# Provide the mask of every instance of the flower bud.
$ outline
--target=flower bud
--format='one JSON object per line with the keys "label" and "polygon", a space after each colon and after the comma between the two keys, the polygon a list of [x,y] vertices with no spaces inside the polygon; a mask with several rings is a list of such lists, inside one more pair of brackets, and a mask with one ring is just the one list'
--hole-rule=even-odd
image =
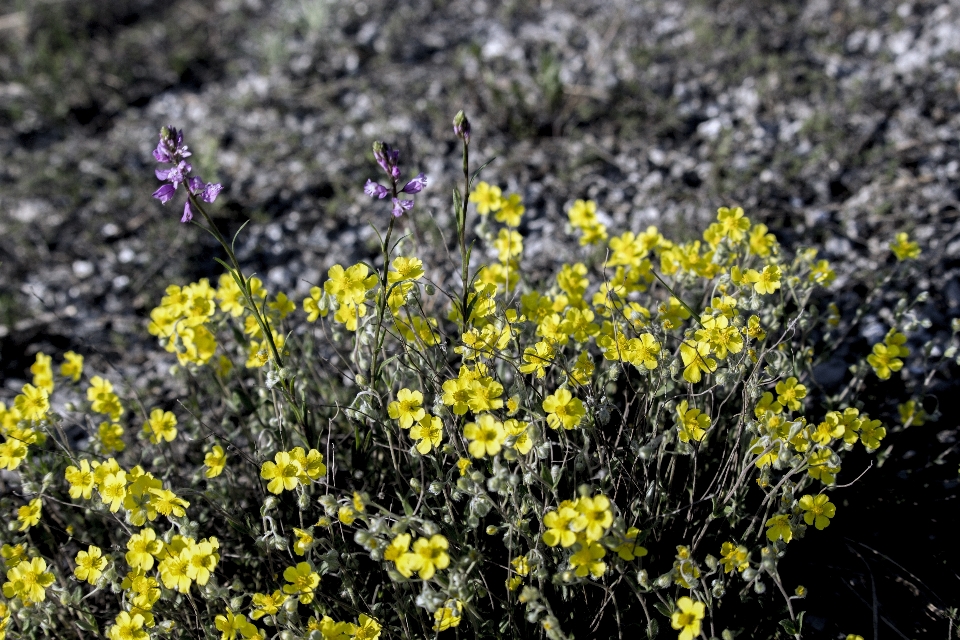
{"label": "flower bud", "polygon": [[459,110],[453,121],[454,132],[456,136],[462,140],[467,144],[469,144],[471,130],[471,126],[469,121],[465,115],[464,110]]}

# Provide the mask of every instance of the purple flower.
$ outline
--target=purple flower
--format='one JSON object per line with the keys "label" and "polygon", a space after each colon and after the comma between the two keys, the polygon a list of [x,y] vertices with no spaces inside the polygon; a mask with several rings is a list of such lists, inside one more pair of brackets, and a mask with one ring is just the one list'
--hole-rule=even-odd
{"label": "purple flower", "polygon": [[402,191],[409,194],[415,194],[420,192],[427,184],[427,176],[422,172],[415,177],[415,178],[411,180],[403,187]]}
{"label": "purple flower", "polygon": [[[153,197],[160,200],[164,204],[173,198],[179,185],[183,182],[189,194],[209,203],[213,203],[222,189],[222,185],[215,183],[206,184],[198,177],[189,175],[193,167],[183,159],[192,155],[183,143],[183,133],[172,127],[163,127],[160,133],[160,140],[152,155],[157,161],[176,165],[170,168],[154,170],[158,180],[166,182],[153,193]],[[181,222],[186,223],[193,219],[194,214],[188,198],[185,205]]]}
{"label": "purple flower", "polygon": [[174,197],[175,191],[175,187],[170,184],[164,184],[153,193],[153,198],[158,199],[164,204]]}
{"label": "purple flower", "polygon": [[[399,157],[399,151],[392,149],[384,142],[378,141],[373,144],[374,155],[377,162],[390,178],[390,187],[386,186],[368,179],[364,186],[364,191],[368,196],[383,199],[389,196],[401,193],[414,194],[419,193],[427,185],[427,176],[422,172],[400,188],[398,184],[401,173],[398,165]],[[412,209],[415,201],[392,197],[393,207],[392,212],[395,217],[400,217],[403,213]]]}
{"label": "purple flower", "polygon": [[218,183],[210,183],[205,185],[203,192],[200,196],[202,200],[208,203],[213,203],[223,187]]}
{"label": "purple flower", "polygon": [[222,185],[218,183],[214,183],[204,184],[200,178],[196,177],[191,177],[188,182],[190,192],[194,195],[200,197],[204,202],[213,203],[219,193],[222,189]]}
{"label": "purple flower", "polygon": [[187,146],[183,144],[183,133],[172,127],[162,127],[160,134],[160,139],[157,148],[153,151],[153,155],[158,162],[171,163],[176,163],[183,159],[192,155],[188,150]]}
{"label": "purple flower", "polygon": [[383,199],[389,195],[389,189],[380,184],[368,179],[364,187],[364,191],[368,196]]}
{"label": "purple flower", "polygon": [[390,148],[388,144],[379,141],[374,143],[373,147],[375,159],[384,171],[394,179],[399,179],[399,171],[398,166],[399,154],[399,150],[394,150]]}
{"label": "purple flower", "polygon": [[184,161],[180,161],[175,167],[168,169],[158,169],[154,171],[159,180],[170,182],[175,189],[186,180],[186,175],[192,170],[192,166],[188,163]]}
{"label": "purple flower", "polygon": [[394,217],[400,217],[403,213],[412,209],[414,205],[414,200],[406,200],[395,198],[393,198],[393,208],[392,213]]}

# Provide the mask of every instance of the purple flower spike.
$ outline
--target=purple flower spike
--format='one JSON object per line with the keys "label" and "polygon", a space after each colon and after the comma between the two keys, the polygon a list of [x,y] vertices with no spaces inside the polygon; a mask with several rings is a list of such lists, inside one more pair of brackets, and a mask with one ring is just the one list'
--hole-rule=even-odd
{"label": "purple flower spike", "polygon": [[369,179],[368,179],[364,187],[364,191],[368,196],[383,199],[389,195],[389,190],[384,186]]}
{"label": "purple flower spike", "polygon": [[165,127],[161,129],[159,142],[157,147],[153,152],[154,157],[158,162],[171,163],[176,163],[183,159],[192,155],[188,150],[187,146],[183,145],[183,133],[172,127]]}
{"label": "purple flower spike", "polygon": [[153,193],[153,198],[158,199],[164,204],[174,197],[175,191],[175,187],[170,184],[164,184]]}
{"label": "purple flower spike", "polygon": [[412,209],[414,205],[414,200],[404,200],[396,198],[393,198],[393,208],[392,213],[394,217],[399,217],[403,215],[403,213]]}
{"label": "purple flower spike", "polygon": [[420,192],[427,184],[427,176],[422,172],[415,177],[415,178],[411,180],[403,187],[402,191],[409,194],[415,194]]}
{"label": "purple flower spike", "polygon": [[187,223],[193,220],[193,212],[188,199],[185,204],[184,209],[183,215],[181,219],[181,223]]}

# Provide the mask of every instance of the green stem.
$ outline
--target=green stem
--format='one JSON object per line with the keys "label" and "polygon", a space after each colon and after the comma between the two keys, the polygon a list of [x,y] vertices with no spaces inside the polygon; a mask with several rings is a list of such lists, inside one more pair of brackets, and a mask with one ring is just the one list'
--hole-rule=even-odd
{"label": "green stem", "polygon": [[465,185],[462,195],[461,214],[458,232],[461,257],[461,276],[463,289],[460,304],[462,331],[466,330],[469,319],[468,299],[469,291],[469,258],[466,247],[466,222],[470,188],[468,156],[468,142],[464,138],[463,143],[462,165]]}
{"label": "green stem", "polygon": [[[371,356],[370,381],[370,389],[374,388],[378,378],[378,364],[377,360],[382,342],[381,333],[387,304],[388,290],[388,281],[390,242],[397,217],[391,216],[389,226],[381,248],[384,262],[380,277],[380,295],[377,301],[377,322],[375,328],[373,344],[373,352]],[[396,197],[396,189],[394,185],[394,197]]]}

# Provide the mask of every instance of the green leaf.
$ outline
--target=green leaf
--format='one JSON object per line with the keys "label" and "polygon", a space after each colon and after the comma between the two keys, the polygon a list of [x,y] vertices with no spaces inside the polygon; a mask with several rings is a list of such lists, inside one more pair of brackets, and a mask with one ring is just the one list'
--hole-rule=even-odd
{"label": "green leaf", "polygon": [[251,221],[249,219],[244,222],[241,226],[236,232],[231,242],[231,253],[235,253],[234,249],[236,240],[239,235],[246,225]]}
{"label": "green leaf", "polygon": [[672,617],[673,609],[673,604],[671,600],[671,606],[659,602],[654,604],[654,608],[663,615],[668,618]]}
{"label": "green leaf", "polygon": [[659,623],[654,619],[650,619],[647,630],[647,637],[650,639],[654,638],[658,635],[659,631]]}
{"label": "green leaf", "polygon": [[496,157],[492,157],[491,159],[481,165],[476,171],[473,175],[469,182],[469,189],[471,190],[474,183],[483,169],[486,167],[496,159]]}

